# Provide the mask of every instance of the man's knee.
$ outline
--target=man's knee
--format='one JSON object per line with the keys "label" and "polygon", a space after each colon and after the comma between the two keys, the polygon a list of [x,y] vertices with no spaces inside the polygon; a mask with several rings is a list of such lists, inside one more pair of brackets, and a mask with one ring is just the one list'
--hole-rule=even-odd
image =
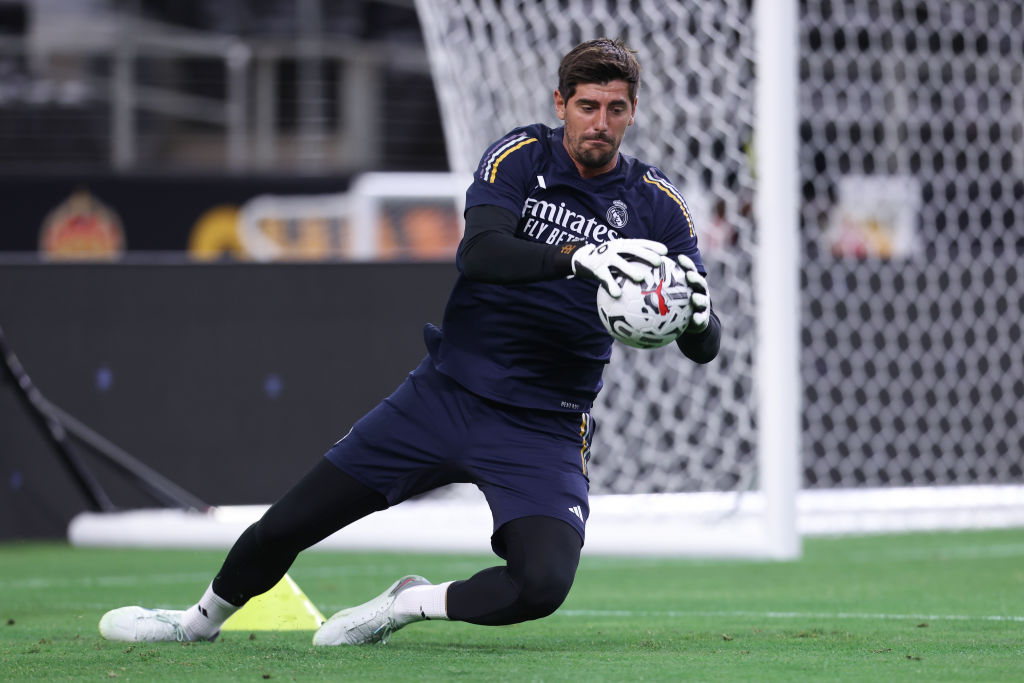
{"label": "man's knee", "polygon": [[563,565],[555,566],[543,566],[543,564],[535,564],[526,569],[521,580],[521,587],[518,602],[530,620],[548,616],[558,609],[567,597],[573,583],[575,567]]}
{"label": "man's knee", "polygon": [[519,616],[519,620],[536,619],[550,615],[564,602],[573,583],[583,542],[576,530],[568,523],[558,519],[542,516],[534,516],[515,520],[502,527],[500,540],[508,552],[508,577],[519,592],[514,601],[514,610]]}

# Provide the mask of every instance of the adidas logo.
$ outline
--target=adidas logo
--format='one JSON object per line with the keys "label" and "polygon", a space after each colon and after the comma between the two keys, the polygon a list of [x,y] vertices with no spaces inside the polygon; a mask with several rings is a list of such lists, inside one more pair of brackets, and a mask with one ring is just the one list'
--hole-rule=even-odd
{"label": "adidas logo", "polygon": [[581,506],[575,505],[577,506],[571,506],[568,510],[578,517],[581,521],[585,521],[582,514]]}

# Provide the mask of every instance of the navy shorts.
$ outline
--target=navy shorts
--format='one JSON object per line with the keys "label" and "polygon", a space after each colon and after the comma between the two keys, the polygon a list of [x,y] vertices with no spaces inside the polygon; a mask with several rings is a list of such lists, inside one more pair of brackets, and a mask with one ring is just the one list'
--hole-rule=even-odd
{"label": "navy shorts", "polygon": [[357,422],[350,431],[325,454],[331,462],[362,483],[384,494],[390,506],[432,489],[454,482],[474,483],[483,491],[491,511],[495,533],[506,522],[522,517],[540,515],[564,520],[575,528],[583,540],[589,510],[587,466],[592,428],[590,414],[535,410],[506,405],[480,397],[436,370],[429,355],[390,396]]}

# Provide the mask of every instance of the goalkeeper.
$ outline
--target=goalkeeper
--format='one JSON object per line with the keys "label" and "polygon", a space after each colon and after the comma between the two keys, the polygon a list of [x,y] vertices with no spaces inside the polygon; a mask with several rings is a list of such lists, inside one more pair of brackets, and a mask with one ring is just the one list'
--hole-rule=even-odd
{"label": "goalkeeper", "polygon": [[103,637],[122,641],[214,640],[223,622],[251,598],[269,590],[285,575],[298,553],[364,516],[448,483],[472,482],[483,491],[493,517],[492,549],[506,562],[464,579],[434,584],[416,574],[401,577],[376,599],[333,615],[313,636],[315,645],[385,643],[392,632],[421,619],[449,619],[484,625],[510,624],[548,616],[563,603],[575,578],[589,512],[587,469],[594,426],[590,413],[613,342],[599,321],[594,302],[598,286],[618,296],[617,274],[639,281],[645,268],[672,257],[683,264],[692,293],[690,322],[676,342],[681,353],[700,364],[717,356],[721,332],[710,298],[690,214],[680,193],[657,168],[618,152],[636,113],[641,66],[623,41],[602,38],[580,44],[563,57],[553,97],[555,112],[564,125],[554,129],[538,124],[515,129],[485,151],[467,193],[466,230],[455,260],[460,271],[440,327],[425,327],[426,357],[392,395],[358,421],[315,467],[238,538],[199,602],[182,611],[123,607],[106,613],[98,624]]}

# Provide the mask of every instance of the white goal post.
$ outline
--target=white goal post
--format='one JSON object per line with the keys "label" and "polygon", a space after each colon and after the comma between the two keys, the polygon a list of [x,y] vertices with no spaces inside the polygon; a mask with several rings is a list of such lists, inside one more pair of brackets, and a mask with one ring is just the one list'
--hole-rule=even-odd
{"label": "white goal post", "polygon": [[[311,258],[363,262],[399,257],[413,259],[425,257],[410,248],[387,255],[383,238],[386,224],[392,232],[409,236],[418,226],[405,224],[400,220],[385,221],[387,209],[396,205],[417,208],[432,204],[444,205],[448,213],[437,220],[418,227],[436,232],[447,232],[449,246],[461,236],[465,191],[471,180],[470,173],[428,172],[368,172],[356,176],[345,192],[314,195],[287,195],[265,194],[252,197],[243,204],[239,212],[238,231],[241,244],[247,257],[260,262],[299,260]],[[316,243],[315,252],[303,247],[309,242]],[[445,250],[444,258],[450,258],[451,250]]]}

